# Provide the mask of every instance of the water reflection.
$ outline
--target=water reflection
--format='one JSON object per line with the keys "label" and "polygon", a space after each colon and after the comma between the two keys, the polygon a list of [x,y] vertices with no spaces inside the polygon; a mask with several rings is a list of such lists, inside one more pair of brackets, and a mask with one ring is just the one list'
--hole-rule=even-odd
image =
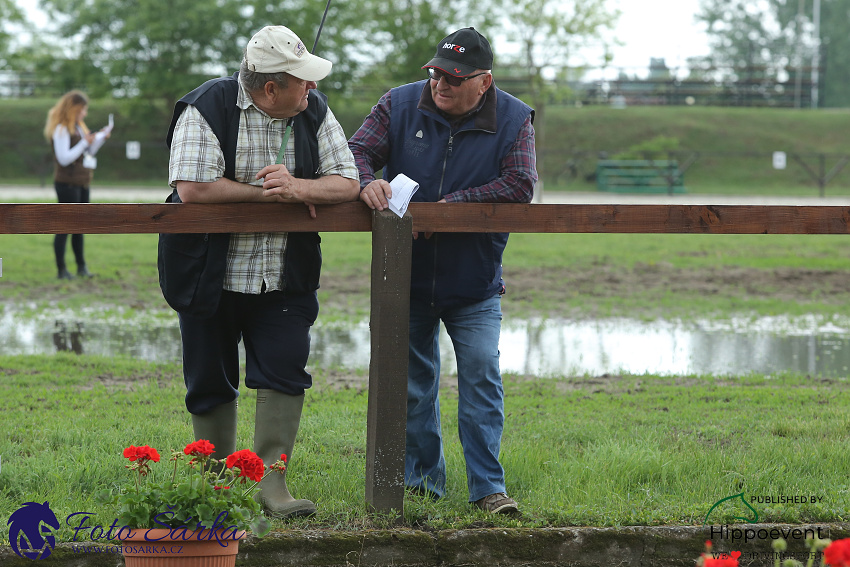
{"label": "water reflection", "polygon": [[83,354],[83,327],[81,322],[76,322],[70,332],[63,321],[55,321],[55,329],[53,333],[53,342],[57,351],[66,351],[70,350],[77,354]]}
{"label": "water reflection", "polygon": [[[503,371],[539,376],[617,373],[690,374],[738,375],[750,372],[771,373],[786,370],[824,376],[846,376],[850,367],[850,330],[812,318],[792,321],[780,317],[722,323],[654,321],[650,322],[621,319],[586,321],[558,320],[508,320],[504,325],[500,347]],[[155,361],[179,361],[181,357],[180,337],[176,317],[113,316],[105,318],[97,313],[41,313],[29,315],[7,308],[0,315],[0,354],[48,354],[58,350],[107,356],[120,354]],[[370,341],[368,320],[352,325],[324,324],[320,321],[313,329],[311,366],[367,368],[369,363]],[[444,357],[444,373],[456,373],[456,366],[450,340],[443,330],[440,340]]]}
{"label": "water reflection", "polygon": [[828,376],[845,376],[850,368],[850,331],[830,325],[819,325],[811,321],[790,329],[788,322],[775,319],[720,325],[705,323],[688,324],[666,321],[642,322],[618,319],[594,321],[558,321],[530,322],[505,329],[500,346],[505,366],[517,372],[538,375],[626,373],[739,375],[751,372],[764,373],[791,371]]}

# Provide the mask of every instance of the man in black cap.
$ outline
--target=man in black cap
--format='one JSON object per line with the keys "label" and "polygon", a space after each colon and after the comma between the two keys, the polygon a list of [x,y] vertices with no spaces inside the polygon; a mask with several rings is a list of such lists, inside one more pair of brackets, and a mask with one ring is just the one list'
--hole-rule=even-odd
{"label": "man in black cap", "polygon": [[[530,202],[537,179],[532,108],[496,87],[492,76],[493,56],[489,41],[472,27],[456,31],[439,42],[435,55],[425,66],[429,79],[395,88],[384,95],[349,142],[360,174],[361,200],[373,209],[384,210],[392,193],[389,181],[402,173],[421,185],[411,200],[423,202]],[[445,494],[446,470],[441,437],[438,392],[440,374],[439,327],[441,320],[452,340],[457,361],[459,434],[465,457],[470,502],[491,513],[516,513],[518,504],[506,494],[504,470],[498,458],[505,415],[498,346],[501,322],[500,296],[505,293],[501,262],[509,234],[428,233],[414,234],[411,291],[405,484],[409,489],[438,499]],[[382,180],[374,174],[383,168]]]}

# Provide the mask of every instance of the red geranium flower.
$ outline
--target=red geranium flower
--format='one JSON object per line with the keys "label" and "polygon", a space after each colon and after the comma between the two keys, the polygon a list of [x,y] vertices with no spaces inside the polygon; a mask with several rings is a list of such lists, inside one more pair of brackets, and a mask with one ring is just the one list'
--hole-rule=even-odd
{"label": "red geranium flower", "polygon": [[215,446],[210,441],[202,439],[189,444],[184,449],[184,453],[187,455],[191,455],[195,457],[202,457],[211,455],[215,451]]}
{"label": "red geranium flower", "polygon": [[286,465],[287,458],[286,454],[281,454],[280,459],[268,467],[269,471],[273,471],[283,474],[286,470],[287,466]]}
{"label": "red geranium flower", "polygon": [[258,482],[262,479],[265,473],[265,465],[260,457],[250,450],[244,449],[227,456],[226,463],[227,468],[238,468],[240,471],[239,477],[245,477],[251,480]]}
{"label": "red geranium flower", "polygon": [[837,540],[831,543],[824,551],[824,558],[825,564],[834,567],[850,567],[850,538],[847,539]]}
{"label": "red geranium flower", "polygon": [[155,448],[153,448],[146,445],[138,447],[132,445],[124,449],[123,456],[132,461],[137,461],[144,462],[149,460],[156,462],[160,461],[160,456]]}

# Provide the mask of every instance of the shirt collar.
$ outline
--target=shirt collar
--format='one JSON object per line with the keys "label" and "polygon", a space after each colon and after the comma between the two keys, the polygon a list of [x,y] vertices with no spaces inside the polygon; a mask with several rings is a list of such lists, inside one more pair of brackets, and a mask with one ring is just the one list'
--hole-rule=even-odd
{"label": "shirt collar", "polygon": [[244,110],[253,105],[255,109],[260,110],[256,106],[250,94],[244,86],[242,81],[241,76],[238,77],[239,91],[237,97],[237,105],[240,109]]}
{"label": "shirt collar", "polygon": [[239,88],[236,105],[242,110],[246,110],[251,108],[272,120],[285,120],[283,119],[277,119],[272,117],[266,112],[256,105],[249,91],[245,87],[242,82],[241,77],[238,80]]}
{"label": "shirt collar", "polygon": [[453,129],[465,124],[471,119],[474,119],[473,128],[493,132],[497,130],[497,118],[496,114],[497,92],[494,80],[490,88],[484,93],[478,106],[468,113],[458,118],[451,117],[442,112],[436,105],[433,100],[429,83],[426,79],[417,108],[437,114],[445,119]]}

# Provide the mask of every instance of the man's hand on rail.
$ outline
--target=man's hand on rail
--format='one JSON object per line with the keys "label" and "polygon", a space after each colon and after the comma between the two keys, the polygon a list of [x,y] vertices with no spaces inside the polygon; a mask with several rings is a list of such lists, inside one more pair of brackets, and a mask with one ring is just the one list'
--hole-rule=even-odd
{"label": "man's hand on rail", "polygon": [[374,210],[382,211],[388,207],[388,198],[392,197],[392,190],[390,184],[386,181],[382,179],[376,179],[363,188],[360,193],[360,200],[364,202],[369,207]]}
{"label": "man's hand on rail", "polygon": [[263,197],[274,197],[283,202],[303,202],[303,193],[302,188],[297,179],[293,177],[285,166],[281,164],[275,164],[265,167],[255,175],[256,179],[263,179]]}

